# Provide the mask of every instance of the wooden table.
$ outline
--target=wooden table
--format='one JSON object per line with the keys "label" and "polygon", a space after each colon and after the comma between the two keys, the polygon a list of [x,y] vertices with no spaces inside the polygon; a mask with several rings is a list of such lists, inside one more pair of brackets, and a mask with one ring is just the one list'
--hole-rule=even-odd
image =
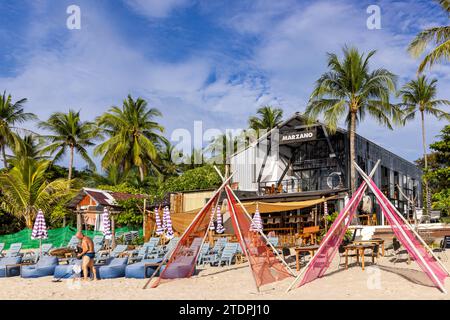
{"label": "wooden table", "polygon": [[[345,252],[345,268],[348,269],[348,252],[354,250],[356,251],[357,262],[359,265],[359,258],[361,258],[361,262],[362,270],[364,270],[365,264],[365,259],[364,261],[365,254],[365,250],[367,249],[371,249],[373,253],[373,251],[376,245],[377,244],[352,244],[344,246]],[[372,253],[372,261],[374,264],[374,257]]]}
{"label": "wooden table", "polygon": [[311,246],[296,247],[294,248],[296,257],[296,270],[299,271],[300,269],[300,253],[305,252],[309,252],[312,258],[314,256],[315,252],[319,247],[318,245],[309,245]]}
{"label": "wooden table", "polygon": [[[375,244],[381,246],[381,251],[383,258],[385,255],[385,246],[384,242],[386,242],[382,239],[372,239],[370,240],[356,240],[352,242],[355,244]],[[379,250],[377,253],[377,257],[379,257]]]}
{"label": "wooden table", "polygon": [[366,219],[367,223],[367,225],[371,225],[371,219],[372,215],[368,214],[360,214],[362,215],[357,215],[357,218],[362,219]]}

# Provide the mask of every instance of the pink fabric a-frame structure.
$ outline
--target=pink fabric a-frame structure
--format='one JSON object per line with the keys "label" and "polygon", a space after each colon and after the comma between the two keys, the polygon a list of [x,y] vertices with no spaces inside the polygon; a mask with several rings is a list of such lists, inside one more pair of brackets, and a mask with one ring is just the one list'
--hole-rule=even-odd
{"label": "pink fabric a-frame structure", "polygon": [[[445,294],[444,281],[449,274],[445,267],[414,229],[378,188],[371,178],[379,164],[379,160],[368,177],[356,164],[354,164],[364,180],[342,211],[340,213],[324,238],[317,252],[308,264],[292,283],[287,290],[288,291],[296,285],[299,287],[316,279],[323,276],[336,253],[343,239],[343,237],[353,217],[367,187],[373,192],[378,202],[382,209],[382,212],[391,226],[396,237],[401,242],[408,252],[436,286]],[[300,283],[297,282],[301,279]]]}

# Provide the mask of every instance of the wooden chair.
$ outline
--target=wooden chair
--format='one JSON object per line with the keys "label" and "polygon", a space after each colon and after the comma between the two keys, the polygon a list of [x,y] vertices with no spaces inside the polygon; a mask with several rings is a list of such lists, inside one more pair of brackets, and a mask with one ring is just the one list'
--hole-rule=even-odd
{"label": "wooden chair", "polygon": [[313,226],[311,227],[306,227],[303,229],[303,233],[300,236],[304,243],[305,242],[308,240],[309,240],[310,244],[316,244],[317,234],[318,232],[319,234],[320,228],[319,226]]}

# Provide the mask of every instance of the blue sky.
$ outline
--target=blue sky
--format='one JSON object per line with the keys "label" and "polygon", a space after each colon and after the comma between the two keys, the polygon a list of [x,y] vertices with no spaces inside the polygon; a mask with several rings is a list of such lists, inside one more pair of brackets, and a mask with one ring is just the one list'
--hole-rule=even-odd
{"label": "blue sky", "polygon": [[[2,12],[0,35],[0,89],[11,93],[14,99],[29,98],[26,108],[45,120],[53,111],[65,111],[70,108],[81,109],[83,119],[92,119],[108,109],[112,105],[120,105],[123,98],[129,93],[146,98],[152,106],[161,110],[164,116],[161,120],[168,137],[175,128],[192,129],[194,120],[202,120],[204,128],[244,128],[248,118],[260,106],[266,104],[283,107],[286,117],[297,111],[303,112],[315,80],[326,70],[326,52],[340,53],[342,45],[355,45],[362,51],[377,49],[371,68],[384,67],[399,75],[399,85],[414,77],[418,63],[407,54],[406,47],[416,33],[426,27],[448,23],[448,18],[433,1],[404,0],[400,1],[353,1],[349,0],[329,1],[270,1],[130,0],[102,0],[54,0],[14,1],[0,0]],[[392,132],[380,127],[368,118],[357,130],[360,134],[410,160],[417,159],[421,153],[419,122],[413,122]],[[450,99],[450,65],[435,66],[428,74],[439,79],[439,97]],[[381,30],[368,30],[366,26],[366,9],[371,3],[381,7]],[[81,7],[81,30],[69,30],[66,26],[66,7],[73,4]],[[428,143],[433,141],[445,123],[427,118]],[[35,124],[29,123],[26,127],[36,130]],[[84,166],[78,158],[76,166]]]}

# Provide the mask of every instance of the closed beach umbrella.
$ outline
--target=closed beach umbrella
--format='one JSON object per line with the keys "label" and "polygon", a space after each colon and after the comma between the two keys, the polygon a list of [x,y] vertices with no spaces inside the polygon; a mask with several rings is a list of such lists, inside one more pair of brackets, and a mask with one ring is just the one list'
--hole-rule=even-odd
{"label": "closed beach umbrella", "polygon": [[174,233],[172,227],[172,223],[170,215],[170,211],[169,207],[166,206],[164,209],[166,218],[165,220],[166,222],[166,236],[168,239],[172,239],[174,237]]}
{"label": "closed beach umbrella", "polygon": [[164,232],[164,230],[161,224],[161,222],[159,214],[159,209],[157,208],[156,207],[154,212],[155,214],[156,229],[156,235],[162,235]]}
{"label": "closed beach umbrella", "polygon": [[215,208],[213,207],[211,211],[210,220],[209,230],[214,231],[215,229],[214,224],[214,220]]}
{"label": "closed beach umbrella", "polygon": [[109,240],[112,238],[111,225],[110,217],[108,208],[105,207],[102,215],[103,233],[105,239]]}
{"label": "closed beach umbrella", "polygon": [[259,232],[261,232],[263,229],[262,219],[261,218],[258,205],[256,207],[255,213],[252,220],[250,227],[250,231]]}
{"label": "closed beach umbrella", "polygon": [[221,209],[219,205],[218,205],[216,209],[217,221],[216,232],[220,234],[224,232],[225,230],[225,229],[222,224],[222,220]]}
{"label": "closed beach umbrella", "polygon": [[[42,240],[48,238],[48,234],[45,219],[42,210],[39,210],[36,217],[32,232],[31,239],[35,240],[38,239],[40,240],[40,249],[41,251],[42,244]],[[41,256],[42,252],[40,252]]]}

